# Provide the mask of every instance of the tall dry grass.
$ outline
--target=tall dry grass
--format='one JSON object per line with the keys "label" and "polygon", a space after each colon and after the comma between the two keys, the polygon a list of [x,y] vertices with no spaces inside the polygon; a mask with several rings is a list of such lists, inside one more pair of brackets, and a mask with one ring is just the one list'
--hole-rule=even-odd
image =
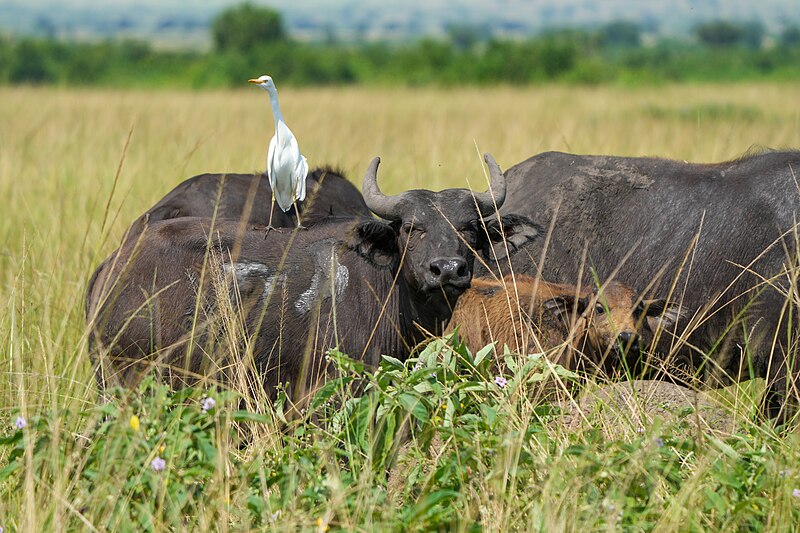
{"label": "tall dry grass", "polygon": [[[22,88],[0,88],[0,269],[0,365],[0,424],[7,426],[9,413],[18,408],[24,413],[93,406],[97,398],[87,356],[82,301],[89,276],[98,263],[114,249],[128,224],[183,179],[202,172],[245,172],[264,168],[266,148],[274,126],[265,93],[245,87],[237,92],[155,92]],[[490,151],[503,169],[545,150],[624,155],[656,155],[710,163],[738,156],[753,146],[800,147],[800,86],[755,84],[732,86],[674,86],[642,89],[542,87],[450,90],[370,89],[279,89],[282,110],[311,166],[326,164],[338,165],[357,184],[372,156],[381,155],[380,183],[389,194],[415,187],[435,189],[454,186],[485,188],[481,154]],[[32,490],[36,481],[29,478],[17,502],[0,503],[0,517],[13,505],[24,509],[25,523],[33,527],[43,494]],[[680,512],[664,519],[677,528]]]}

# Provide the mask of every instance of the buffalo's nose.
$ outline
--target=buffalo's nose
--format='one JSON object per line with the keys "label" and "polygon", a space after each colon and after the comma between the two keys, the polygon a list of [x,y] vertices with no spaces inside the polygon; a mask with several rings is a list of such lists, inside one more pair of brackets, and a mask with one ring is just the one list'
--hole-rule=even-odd
{"label": "buffalo's nose", "polygon": [[467,267],[467,262],[461,258],[456,257],[437,259],[430,263],[430,271],[433,276],[434,283],[441,285],[449,284],[458,285],[464,285],[469,283],[470,277]]}

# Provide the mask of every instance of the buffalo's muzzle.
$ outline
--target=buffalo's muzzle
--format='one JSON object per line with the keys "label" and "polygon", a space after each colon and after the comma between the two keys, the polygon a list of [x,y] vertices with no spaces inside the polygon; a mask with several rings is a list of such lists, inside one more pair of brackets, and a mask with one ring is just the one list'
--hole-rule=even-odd
{"label": "buffalo's muzzle", "polygon": [[430,284],[436,286],[443,286],[450,285],[461,288],[467,288],[471,280],[471,273],[468,268],[466,260],[459,257],[446,258],[436,259],[430,263]]}

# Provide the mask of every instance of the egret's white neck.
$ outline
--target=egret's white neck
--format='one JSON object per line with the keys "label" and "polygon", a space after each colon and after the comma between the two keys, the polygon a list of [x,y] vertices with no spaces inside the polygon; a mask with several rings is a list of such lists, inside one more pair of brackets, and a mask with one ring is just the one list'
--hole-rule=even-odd
{"label": "egret's white neck", "polygon": [[279,121],[283,121],[283,119],[279,106],[277,91],[275,87],[267,87],[266,90],[268,92],[271,104],[273,114],[276,125]]}

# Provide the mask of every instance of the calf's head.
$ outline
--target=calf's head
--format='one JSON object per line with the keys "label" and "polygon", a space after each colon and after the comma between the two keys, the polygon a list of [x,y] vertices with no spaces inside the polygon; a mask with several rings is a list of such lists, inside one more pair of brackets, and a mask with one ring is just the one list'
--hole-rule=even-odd
{"label": "calf's head", "polygon": [[547,302],[547,306],[567,321],[574,309],[584,323],[584,335],[593,354],[614,355],[609,362],[615,365],[624,354],[635,359],[644,348],[641,335],[643,330],[655,331],[658,327],[665,328],[672,327],[681,315],[678,307],[663,300],[640,300],[635,291],[621,283],[612,281],[604,285],[601,290],[576,299],[565,296],[560,296]]}
{"label": "calf's head", "polygon": [[[367,206],[377,215],[389,221],[396,245],[402,261],[401,273],[407,286],[440,316],[447,318],[459,295],[470,286],[473,270],[474,254],[477,250],[485,253],[498,232],[488,231],[483,218],[495,213],[504,201],[506,188],[504,176],[491,155],[486,154],[485,158],[491,178],[489,190],[481,193],[459,188],[435,192],[427,190],[411,190],[392,196],[383,195],[377,184],[377,169],[381,159],[375,157],[366,173],[362,190]],[[513,233],[507,222],[505,230]],[[494,226],[500,222],[495,221],[487,223]]]}

